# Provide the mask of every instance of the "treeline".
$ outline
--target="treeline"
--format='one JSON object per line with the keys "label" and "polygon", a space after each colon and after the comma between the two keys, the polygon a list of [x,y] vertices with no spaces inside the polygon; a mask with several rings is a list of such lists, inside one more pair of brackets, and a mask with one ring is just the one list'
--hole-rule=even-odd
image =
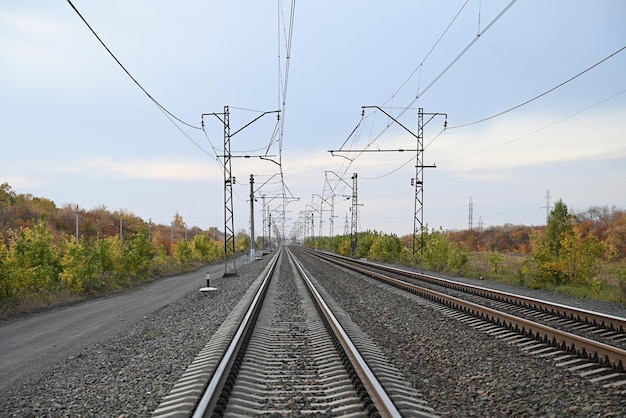
{"label": "treeline", "polygon": [[[598,276],[600,262],[622,265],[626,257],[626,212],[615,208],[595,207],[577,214],[571,213],[565,204],[560,199],[549,214],[547,225],[531,227],[510,225],[491,228],[484,231],[463,231],[425,230],[423,234],[417,234],[415,242],[412,235],[400,237],[375,231],[365,231],[357,235],[356,257],[411,266],[420,266],[431,270],[471,276],[470,254],[482,253],[489,268],[489,273],[497,274],[501,270],[507,254],[522,255],[524,260],[514,273],[519,283],[532,288],[545,288],[554,289],[560,286],[576,286],[590,289],[596,293],[606,284]],[[351,247],[351,236],[338,236],[332,238],[324,237],[305,240],[304,245],[349,256]],[[626,269],[616,269],[616,283],[609,283],[626,293]]]}
{"label": "treeline", "polygon": [[[35,306],[118,290],[161,276],[190,270],[204,264],[224,260],[224,234],[215,228],[204,231],[196,227],[189,228],[179,214],[175,214],[170,225],[147,222],[127,211],[109,211],[104,206],[87,210],[68,205],[58,208],[51,200],[14,192],[6,182],[0,186],[0,316],[26,305]],[[235,238],[236,252],[245,252],[251,243],[249,237],[242,230]]]}
{"label": "treeline", "polygon": [[[608,261],[616,261],[626,259],[626,211],[611,207],[594,207],[579,213],[567,213],[568,221],[572,226],[573,230],[583,239],[589,237],[594,237],[603,244],[604,250],[602,258]],[[465,230],[447,232],[450,240],[457,243],[462,247],[470,251],[494,251],[530,255],[533,249],[532,244],[533,237],[545,232],[546,226],[505,225],[492,227],[484,230]]]}
{"label": "treeline", "polygon": [[[419,234],[415,242],[410,234],[399,238],[396,234],[388,234],[381,232],[368,230],[357,234],[357,243],[355,257],[388,263],[422,266],[431,270],[461,272],[468,262],[468,250],[462,248],[449,239],[449,235],[441,229],[431,231],[425,230],[423,234]],[[346,256],[350,256],[351,250],[351,238],[348,234],[331,238],[327,237],[308,238],[303,242],[304,246],[321,250],[331,251]],[[423,242],[423,246],[419,245]]]}

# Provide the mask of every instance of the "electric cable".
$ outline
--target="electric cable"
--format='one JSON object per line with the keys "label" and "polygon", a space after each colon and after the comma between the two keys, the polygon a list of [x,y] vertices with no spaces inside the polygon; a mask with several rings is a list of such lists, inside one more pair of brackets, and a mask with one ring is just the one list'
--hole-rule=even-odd
{"label": "electric cable", "polygon": [[[421,94],[412,99],[411,101],[394,119],[398,119],[406,113],[415,103],[421,97],[435,84],[440,80],[443,76],[470,48],[503,16],[514,4],[517,0],[512,0],[507,6],[503,8],[497,16],[480,32],[468,43],[465,47],[429,84],[421,93]],[[366,148],[370,146],[378,140],[390,127],[386,126],[372,139],[368,143]]]}
{"label": "electric cable", "polygon": [[388,176],[398,171],[417,158],[415,157],[417,156],[413,156],[406,162],[402,164],[402,165],[387,173],[379,176],[373,177],[365,177],[361,176],[358,178],[365,180],[375,180],[383,178]]}
{"label": "electric cable", "polygon": [[447,129],[456,129],[469,126],[487,121],[517,109],[530,103],[554,91],[579,77],[596,67],[603,63],[624,50],[626,46],[624,46],[619,49],[608,56],[563,82],[556,86],[526,101],[508,109],[491,116],[472,122],[460,125],[450,127]]}
{"label": "electric cable", "polygon": [[124,66],[107,46],[78,10],[73,4],[71,0],[67,0],[68,3],[89,29],[96,38],[111,56],[129,77],[156,106],[168,115],[176,120],[181,123],[189,127],[196,129],[201,129],[201,127],[196,126],[186,122],[179,118],[173,114],[162,105],[139,83],[131,74],[128,69]]}
{"label": "electric cable", "polygon": [[[440,36],[417,67],[415,69],[393,94],[390,99],[387,99],[383,104],[383,105],[390,101],[394,96],[398,94],[411,79],[419,69],[420,71],[423,65],[428,58],[446,34],[450,28],[464,9],[469,2],[469,0],[466,0],[454,17]],[[418,92],[419,90],[419,81],[418,83]]]}
{"label": "electric cable", "polygon": [[444,162],[452,162],[464,159],[476,155],[491,151],[511,143],[525,138],[572,118],[601,104],[618,96],[626,92],[626,88],[604,99],[556,121],[527,133],[491,147],[459,157],[443,161]]}

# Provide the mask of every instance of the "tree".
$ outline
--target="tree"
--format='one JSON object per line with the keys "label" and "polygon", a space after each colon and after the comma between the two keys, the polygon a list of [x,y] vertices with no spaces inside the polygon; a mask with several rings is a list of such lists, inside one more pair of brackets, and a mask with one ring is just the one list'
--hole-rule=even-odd
{"label": "tree", "polygon": [[535,235],[531,261],[534,267],[535,275],[535,280],[555,285],[568,284],[590,284],[592,279],[597,272],[596,264],[597,260],[604,252],[604,247],[598,239],[592,236],[583,237],[581,229],[576,225],[574,216],[570,215],[567,206],[559,199],[548,218],[548,223],[544,233]]}
{"label": "tree", "polygon": [[546,236],[545,243],[548,247],[549,253],[557,257],[559,256],[563,239],[573,232],[573,228],[572,217],[569,212],[567,207],[563,201],[559,199],[550,213],[547,221]]}
{"label": "tree", "polygon": [[368,258],[386,262],[397,260],[402,250],[402,244],[396,235],[379,234],[374,240],[370,247]]}
{"label": "tree", "polygon": [[53,241],[53,236],[47,228],[43,219],[31,227],[22,228],[13,239],[12,245],[10,245],[9,258],[13,266],[14,282],[18,291],[27,291],[35,293],[56,290],[59,283],[60,263],[59,249]]}
{"label": "tree", "polygon": [[126,272],[133,277],[138,276],[142,277],[147,275],[153,265],[153,259],[155,254],[155,250],[149,238],[149,232],[147,228],[141,228],[139,232],[133,235],[124,251],[124,258],[126,266]]}
{"label": "tree", "polygon": [[99,286],[98,281],[99,273],[97,252],[88,242],[83,236],[77,243],[75,238],[68,236],[66,246],[66,250],[61,260],[62,271],[60,274],[60,278],[71,291],[78,294],[91,293],[97,290]]}
{"label": "tree", "polygon": [[236,234],[235,239],[236,246],[235,251],[238,253],[247,253],[250,247],[251,240],[249,236],[245,230],[241,230]]}
{"label": "tree", "polygon": [[7,247],[4,242],[0,240],[0,301],[13,297],[15,290],[13,276],[11,273],[9,261],[9,252]]}

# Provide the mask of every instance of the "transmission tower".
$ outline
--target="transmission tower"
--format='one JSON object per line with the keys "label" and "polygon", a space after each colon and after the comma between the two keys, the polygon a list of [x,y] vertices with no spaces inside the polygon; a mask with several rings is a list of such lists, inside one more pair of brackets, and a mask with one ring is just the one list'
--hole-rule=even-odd
{"label": "transmission tower", "polygon": [[468,227],[469,231],[473,231],[473,205],[472,198],[470,195],[469,202],[469,210]]}
{"label": "transmission tower", "polygon": [[550,203],[550,198],[551,198],[549,190],[547,190],[546,193],[545,197],[546,201],[545,207],[546,211],[546,225],[547,225],[551,208]]}

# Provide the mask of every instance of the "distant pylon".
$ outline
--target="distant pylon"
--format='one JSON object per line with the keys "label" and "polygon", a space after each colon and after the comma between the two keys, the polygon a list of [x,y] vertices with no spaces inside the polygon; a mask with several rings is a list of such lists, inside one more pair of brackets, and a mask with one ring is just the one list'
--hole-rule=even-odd
{"label": "distant pylon", "polygon": [[473,205],[472,198],[470,195],[469,202],[469,213],[468,224],[468,228],[471,232],[473,229]]}
{"label": "distant pylon", "polygon": [[550,212],[551,208],[550,203],[550,198],[551,198],[549,190],[547,190],[546,193],[545,197],[546,201],[545,210],[546,208],[546,225],[547,225]]}

